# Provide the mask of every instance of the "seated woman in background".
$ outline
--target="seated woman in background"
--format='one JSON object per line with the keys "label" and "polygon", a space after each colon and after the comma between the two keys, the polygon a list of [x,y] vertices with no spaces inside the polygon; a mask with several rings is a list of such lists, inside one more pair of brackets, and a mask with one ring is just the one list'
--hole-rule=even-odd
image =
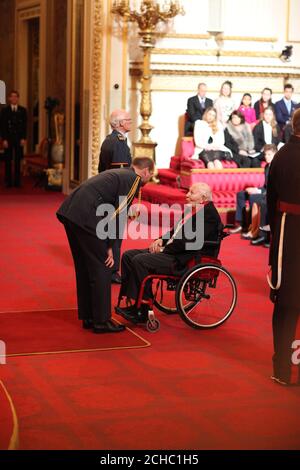
{"label": "seated woman in background", "polygon": [[242,98],[241,103],[238,109],[243,115],[246,123],[250,124],[251,128],[256,124],[257,120],[255,111],[253,107],[252,106],[252,98],[251,94],[247,93],[245,93]]}
{"label": "seated woman in background", "polygon": [[262,91],[260,100],[257,101],[254,105],[257,120],[262,119],[263,114],[266,108],[271,107],[275,114],[275,106],[272,102],[272,90],[269,88],[264,88]]}
{"label": "seated woman in background", "polygon": [[281,140],[280,135],[280,129],[275,119],[275,114],[273,109],[274,108],[270,107],[265,109],[262,120],[255,126],[253,130],[253,134],[255,146],[255,151],[260,152],[260,156],[258,158],[259,161],[264,161],[264,156],[263,149],[266,144],[275,144],[277,147]]}
{"label": "seated woman in background", "polygon": [[249,124],[245,122],[245,116],[239,111],[234,111],[231,115],[225,131],[225,145],[231,150],[234,160],[239,167],[246,168],[260,166],[260,162],[256,163],[257,154],[254,148],[254,141],[250,126]]}
{"label": "seated woman in background", "polygon": [[235,103],[231,96],[232,92],[232,83],[229,81],[225,81],[222,85],[220,90],[220,94],[218,98],[214,101],[214,108],[216,108],[218,121],[222,123],[223,127],[225,128],[227,122],[231,114],[234,110],[236,108]]}
{"label": "seated woman in background", "polygon": [[195,123],[194,132],[195,150],[193,158],[199,158],[204,162],[207,168],[214,169],[214,168],[219,169],[223,168],[221,161],[224,160],[232,159],[231,151],[224,145],[225,140],[223,127],[217,120],[217,111],[211,107],[204,112],[202,120],[197,120]]}

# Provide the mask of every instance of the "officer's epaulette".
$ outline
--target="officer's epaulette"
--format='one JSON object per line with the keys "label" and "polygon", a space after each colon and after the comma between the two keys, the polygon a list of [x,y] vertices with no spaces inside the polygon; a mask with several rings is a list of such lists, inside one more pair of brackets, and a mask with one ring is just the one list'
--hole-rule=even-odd
{"label": "officer's epaulette", "polygon": [[121,134],[118,134],[118,139],[121,141],[125,141],[126,139],[126,137]]}

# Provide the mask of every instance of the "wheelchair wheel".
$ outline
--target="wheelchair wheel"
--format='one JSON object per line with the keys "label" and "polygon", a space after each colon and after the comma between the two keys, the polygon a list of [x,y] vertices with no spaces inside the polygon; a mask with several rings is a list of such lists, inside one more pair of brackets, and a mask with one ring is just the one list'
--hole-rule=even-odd
{"label": "wheelchair wheel", "polygon": [[158,319],[155,316],[153,311],[149,311],[148,315],[148,319],[146,325],[147,330],[152,333],[159,331],[160,327],[160,323]]}
{"label": "wheelchair wheel", "polygon": [[176,292],[176,305],[181,318],[190,326],[197,329],[205,329],[216,328],[225,322],[231,315],[235,307],[237,299],[237,291],[235,281],[227,270],[221,266],[211,264],[203,265],[199,264],[188,271],[180,280]]}
{"label": "wheelchair wheel", "polygon": [[164,279],[158,279],[154,284],[154,281],[152,287],[153,295],[153,299],[154,306],[164,313],[169,314],[176,314],[177,312],[176,302],[175,295],[176,287],[175,283],[173,287]]}

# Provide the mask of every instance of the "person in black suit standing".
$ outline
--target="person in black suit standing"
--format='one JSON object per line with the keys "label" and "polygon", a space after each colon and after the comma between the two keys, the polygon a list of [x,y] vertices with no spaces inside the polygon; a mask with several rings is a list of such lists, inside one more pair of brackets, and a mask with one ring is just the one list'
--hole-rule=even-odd
{"label": "person in black suit standing", "polygon": [[186,136],[193,135],[194,125],[197,120],[201,120],[206,109],[213,106],[213,102],[210,98],[206,98],[207,89],[207,85],[204,83],[199,83],[198,88],[198,94],[188,99],[187,104],[187,120],[185,123],[185,129],[184,131]]}
{"label": "person in black suit standing", "polygon": [[296,108],[297,103],[292,100],[292,96],[294,89],[291,84],[286,84],[284,87],[284,95],[282,99],[275,103],[275,109],[276,119],[279,126],[281,130],[284,130],[285,126],[290,123],[293,113]]}
{"label": "person in black suit standing", "polygon": [[[126,110],[120,109],[115,109],[110,116],[110,125],[113,132],[106,137],[102,144],[100,153],[98,171],[99,173],[107,170],[115,168],[130,167],[132,160],[130,150],[127,144],[127,133],[130,132],[132,121],[130,115]],[[120,253],[122,240],[118,240],[114,245],[113,251],[115,263],[112,278],[112,283],[121,284],[121,278],[118,272],[120,267]]]}
{"label": "person in black suit standing", "polygon": [[27,112],[25,108],[19,105],[19,95],[18,91],[14,90],[9,95],[9,106],[3,109],[1,115],[1,127],[0,134],[3,140],[3,146],[5,150],[5,183],[7,187],[11,187],[13,185],[12,172],[12,162],[14,162],[14,187],[20,187],[21,167],[21,161],[23,157],[23,150],[26,143],[27,131]]}
{"label": "person in black suit standing", "polygon": [[113,323],[111,319],[111,278],[114,261],[112,248],[117,239],[122,236],[125,211],[129,208],[141,185],[149,181],[154,172],[154,161],[148,157],[136,157],[132,163],[132,167],[105,171],[87,180],[74,190],[65,200],[57,212],[58,219],[64,225],[74,261],[77,289],[78,315],[85,329],[93,328],[94,333],[118,332],[124,330],[124,326]]}
{"label": "person in black suit standing", "polygon": [[[135,249],[126,251],[122,258],[122,283],[120,295],[136,302],[143,279],[150,274],[172,274],[177,270],[181,270],[185,268],[188,261],[197,255],[215,256],[215,247],[206,245],[202,241],[213,241],[217,240],[221,224],[221,219],[212,201],[212,195],[211,188],[205,183],[195,183],[190,187],[186,197],[188,209],[177,224],[172,230],[152,243],[148,249]],[[135,305],[128,307],[116,307],[116,313],[131,321],[143,322],[147,320],[148,314],[148,308],[147,304],[142,304],[141,311],[138,311]],[[145,285],[143,300],[151,298],[152,294],[151,284]],[[203,239],[201,235],[201,229],[203,229]]]}
{"label": "person in black suit standing", "polygon": [[273,367],[273,374],[271,378],[282,385],[300,385],[299,343],[300,337],[300,305],[299,288],[300,266],[300,246],[299,242],[300,220],[300,110],[296,110],[292,118],[293,134],[288,142],[278,151],[271,164],[267,188],[268,215],[272,234],[270,254],[270,262],[272,275],[269,281],[271,289],[271,298],[274,303],[273,320],[273,342],[274,346]]}
{"label": "person in black suit standing", "polygon": [[106,170],[115,168],[128,167],[130,166],[132,160],[130,150],[127,144],[127,134],[131,129],[132,120],[128,112],[122,109],[117,109],[112,112],[110,116],[110,124],[113,132],[107,136],[103,142],[100,151],[98,171],[99,173]]}

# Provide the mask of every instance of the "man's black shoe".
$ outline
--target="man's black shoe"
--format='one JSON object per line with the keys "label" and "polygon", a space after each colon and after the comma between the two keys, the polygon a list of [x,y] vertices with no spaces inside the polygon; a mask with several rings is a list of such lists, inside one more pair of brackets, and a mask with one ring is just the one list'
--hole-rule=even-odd
{"label": "man's black shoe", "polygon": [[115,309],[116,313],[117,313],[127,320],[130,321],[134,323],[145,323],[148,319],[148,310],[147,306],[143,305],[142,304],[141,309],[137,310],[136,307],[130,307],[126,308],[116,307]]}
{"label": "man's black shoe", "polygon": [[114,272],[112,275],[111,282],[117,284],[121,284],[122,282],[122,280],[120,276],[117,272]]}
{"label": "man's black shoe", "polygon": [[254,246],[263,245],[266,241],[265,237],[259,237],[251,241],[251,245],[256,245]]}
{"label": "man's black shoe", "polygon": [[125,326],[121,324],[115,324],[112,320],[108,320],[108,321],[104,323],[94,324],[93,332],[97,334],[104,333],[113,333],[120,332],[125,330]]}
{"label": "man's black shoe", "polygon": [[118,307],[120,306],[115,307],[115,312],[120,315],[123,316],[123,314],[130,314],[128,315],[134,314],[132,315],[136,314],[136,307],[133,305],[126,307]]}
{"label": "man's black shoe", "polygon": [[264,243],[264,247],[266,248],[270,248],[270,243]]}
{"label": "man's black shoe", "polygon": [[93,328],[93,321],[90,319],[86,319],[82,320],[82,325],[83,329],[89,329]]}

